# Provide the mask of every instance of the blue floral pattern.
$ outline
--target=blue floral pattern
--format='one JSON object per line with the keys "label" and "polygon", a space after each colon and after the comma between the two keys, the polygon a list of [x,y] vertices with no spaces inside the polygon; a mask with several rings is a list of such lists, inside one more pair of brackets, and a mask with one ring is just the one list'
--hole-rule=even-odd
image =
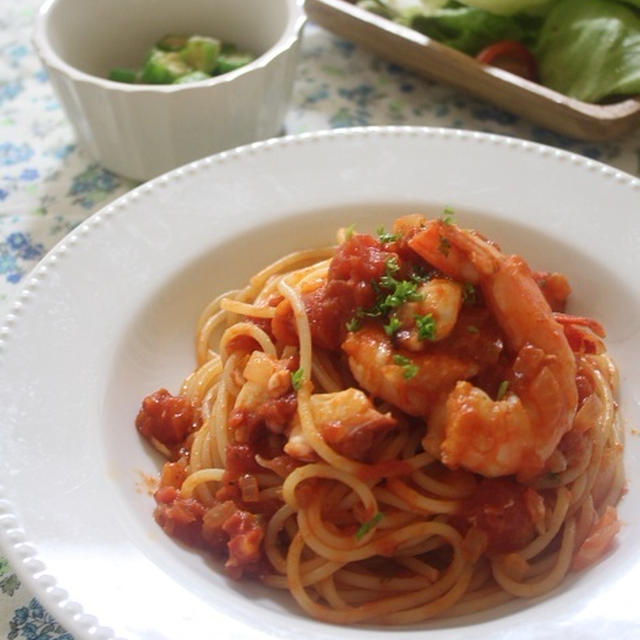
{"label": "blue floral pattern", "polygon": [[[0,20],[0,312],[47,250],[94,211],[131,189],[136,184],[113,174],[92,161],[76,144],[72,130],[58,103],[45,72],[30,44],[33,18],[41,0],[4,0]],[[428,125],[473,129],[527,139],[566,149],[610,164],[633,174],[640,174],[640,131],[622,141],[593,144],[558,135],[512,114],[465,95],[449,87],[419,77],[311,24],[307,26],[292,101],[285,123],[286,133],[362,125]],[[73,640],[70,636],[24,587],[7,562],[0,555],[0,636],[13,640]]]}
{"label": "blue floral pattern", "polygon": [[26,143],[19,144],[13,144],[9,142],[0,143],[0,166],[8,166],[23,163],[28,160],[33,156],[34,152],[30,145]]}
{"label": "blue floral pattern", "polygon": [[0,275],[3,275],[9,283],[14,284],[20,281],[25,272],[29,270],[33,263],[37,262],[44,254],[44,245],[40,244],[34,244],[28,234],[20,232],[11,232],[4,241],[0,243]]}
{"label": "blue floral pattern", "polygon": [[74,176],[71,187],[68,194],[73,197],[72,203],[82,206],[85,209],[94,209],[97,203],[102,202],[111,193],[119,189],[123,185],[123,180],[107,170],[96,164],[91,164],[86,170]]}
{"label": "blue floral pattern", "polygon": [[29,602],[27,606],[22,606],[16,609],[9,624],[9,632],[7,635],[7,640],[73,640],[72,635],[65,631],[41,605],[37,600],[32,598]]}

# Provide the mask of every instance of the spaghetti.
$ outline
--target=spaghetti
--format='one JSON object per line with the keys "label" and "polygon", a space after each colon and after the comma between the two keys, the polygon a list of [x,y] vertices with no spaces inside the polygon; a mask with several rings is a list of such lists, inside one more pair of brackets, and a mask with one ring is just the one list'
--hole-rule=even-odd
{"label": "spaghetti", "polygon": [[435,617],[462,615],[494,607],[513,598],[531,598],[551,591],[571,572],[592,564],[608,551],[620,526],[614,509],[624,490],[621,433],[616,402],[617,371],[603,344],[604,331],[596,321],[562,313],[570,289],[563,275],[532,272],[520,257],[507,255],[476,233],[461,229],[448,219],[427,220],[414,214],[397,220],[389,234],[380,228],[377,237],[341,229],[337,247],[303,251],[282,258],[253,277],[245,288],[215,298],[204,311],[196,329],[197,366],[175,397],[163,389],[145,398],[135,425],[168,460],[162,469],[155,518],[169,535],[223,557],[231,577],[252,576],[277,589],[288,589],[302,609],[317,619],[337,623],[411,624]]}

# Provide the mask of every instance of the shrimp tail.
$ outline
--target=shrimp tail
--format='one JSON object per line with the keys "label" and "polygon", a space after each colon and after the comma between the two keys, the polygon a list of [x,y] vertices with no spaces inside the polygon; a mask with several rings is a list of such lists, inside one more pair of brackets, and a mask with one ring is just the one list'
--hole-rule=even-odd
{"label": "shrimp tail", "polygon": [[555,320],[562,326],[565,335],[574,353],[591,354],[603,354],[606,350],[604,343],[602,339],[606,335],[603,326],[597,321],[591,318],[579,316],[575,316],[562,313],[554,313]]}
{"label": "shrimp tail", "polygon": [[[468,251],[473,251],[473,247],[467,247],[466,237],[457,233],[459,229],[454,225],[448,224],[441,220],[429,220],[424,223],[422,229],[409,240],[409,246],[424,259],[437,269],[459,281],[477,284],[480,279],[480,273],[473,263],[467,256]],[[482,259],[482,268],[490,270],[491,266]]]}

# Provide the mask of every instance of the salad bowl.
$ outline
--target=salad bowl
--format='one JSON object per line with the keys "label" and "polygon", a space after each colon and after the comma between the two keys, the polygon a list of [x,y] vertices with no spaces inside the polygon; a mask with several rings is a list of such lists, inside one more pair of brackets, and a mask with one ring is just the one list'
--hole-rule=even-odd
{"label": "salad bowl", "polygon": [[[620,138],[640,125],[640,99],[636,97],[625,98],[618,101],[598,104],[571,97],[496,66],[481,63],[474,58],[404,25],[372,12],[347,0],[306,0],[306,11],[310,19],[340,36],[374,52],[386,59],[392,61],[421,76],[451,85],[472,95],[562,134],[585,140],[602,141]],[[479,7],[490,2],[477,2]],[[390,2],[373,4],[395,4]]]}

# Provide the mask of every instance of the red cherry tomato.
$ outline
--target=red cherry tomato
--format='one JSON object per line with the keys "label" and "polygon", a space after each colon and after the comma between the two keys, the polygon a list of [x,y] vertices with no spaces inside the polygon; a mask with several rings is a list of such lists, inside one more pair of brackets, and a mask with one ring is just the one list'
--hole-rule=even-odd
{"label": "red cherry tomato", "polygon": [[503,40],[492,44],[482,50],[476,55],[476,59],[482,63],[492,65],[508,71],[526,79],[535,81],[537,78],[537,66],[535,58],[527,48],[519,42],[511,40]]}

